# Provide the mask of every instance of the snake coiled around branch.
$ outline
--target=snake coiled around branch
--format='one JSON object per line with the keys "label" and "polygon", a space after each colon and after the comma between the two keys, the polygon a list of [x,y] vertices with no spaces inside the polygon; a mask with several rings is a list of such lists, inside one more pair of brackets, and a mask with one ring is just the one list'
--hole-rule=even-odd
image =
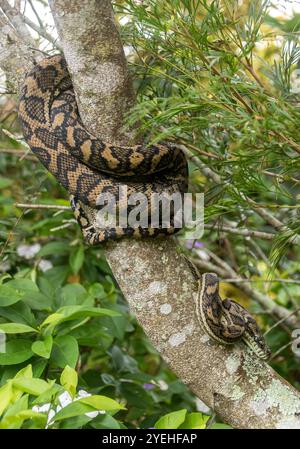
{"label": "snake coiled around branch", "polygon": [[[107,240],[125,236],[142,237],[174,234],[179,228],[175,226],[174,216],[170,217],[170,226],[164,226],[160,223],[158,227],[123,227],[119,226],[99,229],[89,213],[85,213],[86,208],[94,213],[99,207],[99,196],[109,193],[118,199],[118,208],[122,209],[127,203],[127,198],[119,198],[120,188],[127,186],[127,196],[141,193],[145,195],[149,213],[153,212],[151,200],[153,193],[167,196],[176,193],[182,195],[187,191],[188,177],[187,162],[183,153],[178,147],[168,143],[156,145],[137,145],[130,147],[119,147],[105,142],[92,136],[84,127],[80,118],[70,76],[68,72],[65,59],[60,55],[44,59],[27,75],[22,91],[19,108],[19,115],[23,127],[24,137],[31,149],[43,164],[70,193],[72,206],[86,241],[93,245]],[[199,292],[195,303],[198,319],[204,331],[214,340],[220,343],[229,344],[242,340],[255,351],[260,358],[268,358],[270,352],[254,319],[242,306],[228,299],[222,301],[219,295],[219,285],[216,275],[207,273],[201,277],[197,274],[199,281]]]}
{"label": "snake coiled around branch", "polygon": [[151,215],[151,198],[153,193],[167,196],[178,192],[182,194],[187,191],[188,178],[187,161],[181,150],[169,143],[154,145],[137,145],[130,147],[122,147],[106,143],[90,134],[84,127],[80,118],[70,76],[63,56],[59,55],[45,59],[33,68],[26,78],[21,95],[19,107],[19,116],[22,124],[25,140],[42,163],[70,193],[72,206],[86,241],[90,244],[97,244],[106,240],[129,235],[137,237],[168,235],[178,231],[171,216],[170,226],[142,227],[118,226],[98,230],[84,210],[84,205],[95,210],[99,208],[99,197],[104,194],[112,194],[116,199],[117,209],[126,207],[127,198],[120,198],[119,193],[125,185],[128,197],[134,194],[141,193],[146,196],[149,216]]}

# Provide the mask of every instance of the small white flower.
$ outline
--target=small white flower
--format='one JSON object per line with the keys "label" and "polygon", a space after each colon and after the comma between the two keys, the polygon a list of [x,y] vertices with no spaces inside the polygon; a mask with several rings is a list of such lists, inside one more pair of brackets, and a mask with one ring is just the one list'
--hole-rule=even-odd
{"label": "small white flower", "polygon": [[41,259],[38,265],[39,269],[43,272],[45,272],[53,267],[53,263],[52,265],[51,261],[45,259]]}
{"label": "small white flower", "polygon": [[92,395],[84,390],[79,390],[76,398],[78,401],[78,399],[91,396]]}
{"label": "small white flower", "polygon": [[162,391],[164,391],[168,390],[168,384],[163,380],[159,380],[157,383],[159,387]]}
{"label": "small white flower", "polygon": [[22,257],[28,260],[29,259],[33,258],[40,250],[41,249],[41,245],[38,243],[31,245],[27,245],[23,244],[18,246],[17,249],[17,254],[21,257]]}

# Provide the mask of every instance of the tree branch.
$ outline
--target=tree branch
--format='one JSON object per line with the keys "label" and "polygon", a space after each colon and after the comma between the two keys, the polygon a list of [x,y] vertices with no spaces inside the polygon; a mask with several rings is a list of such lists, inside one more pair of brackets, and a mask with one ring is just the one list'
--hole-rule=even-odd
{"label": "tree branch", "polygon": [[[185,260],[178,253],[173,239],[135,241],[125,239],[118,242],[111,242],[105,246],[106,255],[118,282],[134,313],[154,345],[177,375],[209,406],[226,422],[237,428],[300,428],[300,394],[264,363],[242,346],[227,347],[213,343],[199,328],[194,312],[194,299],[198,289]],[[124,116],[133,98],[122,47],[112,15],[111,6],[109,0],[53,0],[51,4],[60,35],[62,46],[71,71],[82,117],[88,128],[107,140],[125,144],[130,142],[132,135],[120,131]],[[6,54],[12,56],[18,51],[19,42],[15,41],[13,47],[9,44],[6,48]],[[23,67],[30,67],[30,58],[23,53]],[[20,86],[22,72],[16,81]],[[17,69],[21,58],[16,58]],[[5,64],[1,58],[0,65],[5,68]]]}
{"label": "tree branch", "polygon": [[[0,9],[0,66],[6,75],[8,89],[13,85],[17,92],[24,81],[25,74],[29,67],[32,67],[41,56],[31,48],[31,41],[29,42],[20,35],[12,26],[9,20]],[[0,0],[0,8],[3,10],[4,1]]]}

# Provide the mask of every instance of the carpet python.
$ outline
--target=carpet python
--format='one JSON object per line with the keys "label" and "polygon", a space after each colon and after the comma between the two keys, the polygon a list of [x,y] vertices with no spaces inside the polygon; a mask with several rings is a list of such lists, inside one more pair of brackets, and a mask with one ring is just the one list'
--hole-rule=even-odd
{"label": "carpet python", "polygon": [[201,327],[206,334],[213,340],[219,343],[227,345],[233,344],[239,341],[243,342],[260,358],[265,360],[269,359],[271,352],[255,320],[245,308],[235,301],[226,298],[222,300],[219,294],[219,283],[218,276],[214,273],[206,273],[201,275],[196,267],[188,258],[184,257],[186,260],[198,284],[198,291],[195,302],[195,312]]}
{"label": "carpet python", "polygon": [[[160,194],[171,195],[176,192],[183,194],[187,191],[188,179],[187,161],[182,151],[172,144],[168,143],[153,145],[137,145],[130,147],[123,147],[106,143],[90,134],[84,127],[80,118],[70,76],[63,56],[57,55],[45,59],[35,66],[26,77],[22,90],[19,107],[19,114],[25,139],[31,149],[42,163],[70,193],[72,207],[87,243],[94,245],[110,239],[115,239],[123,236],[144,237],[174,234],[178,229],[171,223],[170,227],[146,228],[114,227],[107,229],[99,229],[91,219],[92,213],[86,214],[86,210],[94,213],[98,208],[97,202],[100,194],[109,193],[117,197],[121,186],[127,185],[128,195],[139,193],[146,195],[148,206],[151,213],[151,196],[153,192]],[[202,276],[196,303],[196,310],[200,323],[207,334],[214,340],[224,344],[230,344],[242,339],[248,345],[262,358],[267,358],[269,351],[255,321],[243,307],[231,300],[221,300],[218,293],[218,280],[215,274],[207,273]],[[118,208],[122,209],[128,201],[119,198]]]}
{"label": "carpet python", "polygon": [[[178,192],[182,195],[188,188],[188,171],[186,158],[181,150],[171,143],[152,145],[135,145],[131,147],[123,147],[106,143],[90,134],[84,127],[80,118],[71,79],[63,56],[57,55],[43,60],[33,68],[27,76],[22,88],[19,106],[19,113],[25,140],[41,162],[57,179],[60,184],[71,194],[71,205],[87,243],[94,245],[109,239],[114,239],[127,235],[137,238],[172,234],[178,230],[174,224],[174,217],[170,217],[170,226],[165,227],[159,222],[157,227],[115,227],[99,229],[85,212],[85,209],[99,210],[99,197],[104,194],[112,194],[116,200],[117,209],[121,210],[127,208],[127,199],[133,194],[145,194],[149,215],[153,211],[151,199],[153,193],[167,196]],[[119,197],[119,193],[125,185],[127,192],[127,198]]]}

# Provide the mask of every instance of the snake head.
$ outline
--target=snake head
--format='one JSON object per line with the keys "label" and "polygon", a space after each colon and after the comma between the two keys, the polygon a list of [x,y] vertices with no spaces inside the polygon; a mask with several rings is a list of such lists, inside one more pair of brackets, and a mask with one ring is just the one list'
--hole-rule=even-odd
{"label": "snake head", "polygon": [[244,316],[245,322],[245,331],[243,335],[242,339],[247,346],[251,348],[254,353],[260,358],[264,360],[268,360],[271,355],[271,351],[266,342],[264,337],[259,328],[256,322],[251,315],[247,314],[247,317]]}

